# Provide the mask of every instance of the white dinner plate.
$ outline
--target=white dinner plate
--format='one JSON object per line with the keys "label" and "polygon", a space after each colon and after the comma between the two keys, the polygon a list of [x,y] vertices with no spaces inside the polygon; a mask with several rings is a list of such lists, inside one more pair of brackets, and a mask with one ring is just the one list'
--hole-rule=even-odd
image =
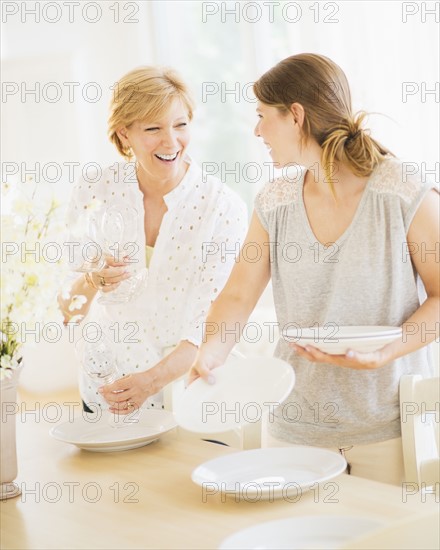
{"label": "white dinner plate", "polygon": [[116,428],[109,425],[108,414],[105,410],[100,417],[85,414],[70,421],[59,424],[50,430],[50,434],[56,439],[89,451],[102,452],[122,451],[137,448],[151,443],[167,432],[177,426],[173,414],[165,410],[144,409],[140,411],[138,421],[121,428]]}
{"label": "white dinner plate", "polygon": [[174,409],[177,422],[184,429],[199,433],[218,433],[238,428],[243,425],[259,421],[263,415],[282,402],[290,393],[294,385],[295,377],[293,369],[288,363],[276,358],[254,357],[246,358],[229,357],[226,363],[212,371],[216,381],[212,386],[200,378],[194,381],[183,393],[178,400]]}
{"label": "white dinner plate", "polygon": [[[289,502],[297,502],[303,494],[316,484],[327,481],[344,472],[346,468],[346,462],[341,454],[322,448],[303,446],[255,449],[248,450],[216,458],[198,466],[192,473],[192,480],[203,488],[205,495],[220,493],[235,499],[249,501],[283,499]],[[337,487],[328,487],[329,497],[332,490],[337,494]]]}
{"label": "white dinner plate", "polygon": [[329,354],[344,354],[350,349],[360,352],[372,352],[401,337],[402,333],[401,327],[384,326],[338,326],[334,323],[328,323],[327,325],[316,327],[305,327],[291,328],[283,331],[283,336],[286,341],[295,343],[303,347],[309,345]]}
{"label": "white dinner plate", "polygon": [[312,549],[333,550],[338,548],[352,539],[384,526],[383,522],[374,519],[352,516],[298,516],[264,523],[244,529],[226,538],[220,545],[219,550],[247,550],[252,549],[301,550]]}

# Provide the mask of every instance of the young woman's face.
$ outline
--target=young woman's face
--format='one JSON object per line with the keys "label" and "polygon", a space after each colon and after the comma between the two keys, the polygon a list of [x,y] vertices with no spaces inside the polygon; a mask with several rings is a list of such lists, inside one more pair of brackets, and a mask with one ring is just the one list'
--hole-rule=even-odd
{"label": "young woman's face", "polygon": [[295,162],[300,164],[299,159],[299,130],[292,113],[283,114],[277,108],[258,101],[257,112],[259,119],[254,131],[255,135],[262,138],[265,144],[270,149],[270,154],[276,167],[280,168]]}
{"label": "young woman's face", "polygon": [[152,175],[156,178],[162,178],[166,180],[179,177],[184,169],[184,158],[190,139],[188,111],[180,100],[176,97],[170,105],[168,110],[155,120],[141,121],[136,121],[123,132],[137,160],[145,172]]}

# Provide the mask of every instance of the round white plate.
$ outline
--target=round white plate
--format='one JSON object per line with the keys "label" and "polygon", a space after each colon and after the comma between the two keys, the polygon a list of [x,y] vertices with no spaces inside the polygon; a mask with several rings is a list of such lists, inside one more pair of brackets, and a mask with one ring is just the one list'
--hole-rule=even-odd
{"label": "round white plate", "polygon": [[270,500],[282,498],[289,502],[295,502],[301,498],[303,492],[308,491],[315,484],[327,481],[344,472],[346,468],[346,461],[339,453],[316,447],[296,446],[292,447],[264,448],[248,450],[220,457],[207,462],[197,467],[192,474],[192,480],[203,488],[207,495],[217,492],[233,498],[247,501]]}
{"label": "round white plate", "polygon": [[288,549],[293,550],[320,549],[331,550],[336,549],[350,540],[384,526],[382,521],[367,518],[352,516],[298,516],[264,523],[240,531],[226,538],[220,545],[219,550],[271,549],[282,550]]}
{"label": "round white plate", "polygon": [[215,384],[211,385],[201,379],[197,379],[183,392],[174,409],[177,422],[184,429],[199,433],[218,433],[230,430],[249,423],[259,422],[263,414],[267,413],[288,396],[294,386],[295,376],[292,367],[287,363],[279,359],[262,357],[242,358],[230,357],[224,365],[212,371],[216,380]]}
{"label": "round white plate", "polygon": [[[50,430],[50,434],[56,439],[89,451],[100,452],[108,452],[128,450],[147,445],[158,439],[162,435],[174,428],[176,424],[173,414],[167,411],[161,410],[144,409],[140,411],[138,421],[125,425],[121,428],[111,427],[108,420],[109,415],[105,410],[98,418],[96,414],[79,416],[70,421],[57,425]],[[122,423],[125,420],[121,418]]]}
{"label": "round white plate", "polygon": [[289,342],[295,343],[303,347],[309,345],[329,354],[344,354],[350,349],[360,352],[372,352],[401,337],[402,333],[401,327],[384,326],[338,326],[334,323],[328,323],[327,325],[316,327],[291,328],[283,331],[283,338]]}

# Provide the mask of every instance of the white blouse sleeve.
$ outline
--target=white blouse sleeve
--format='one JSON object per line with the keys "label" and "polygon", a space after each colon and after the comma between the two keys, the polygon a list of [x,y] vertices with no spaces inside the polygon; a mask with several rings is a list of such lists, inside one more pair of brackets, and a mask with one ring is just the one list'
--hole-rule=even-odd
{"label": "white blouse sleeve", "polygon": [[225,285],[234,265],[247,231],[248,225],[247,209],[244,203],[237,195],[230,193],[220,201],[215,213],[216,221],[212,238],[203,242],[199,270],[199,275],[195,280],[190,296],[189,307],[189,314],[187,318],[186,327],[183,332],[181,340],[187,340],[197,346],[202,343],[204,332],[204,324],[210,305],[217,297]]}

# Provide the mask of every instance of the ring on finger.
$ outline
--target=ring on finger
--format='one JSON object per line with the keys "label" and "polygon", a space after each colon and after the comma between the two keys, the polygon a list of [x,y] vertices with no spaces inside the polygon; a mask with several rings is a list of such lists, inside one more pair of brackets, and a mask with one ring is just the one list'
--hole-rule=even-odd
{"label": "ring on finger", "polygon": [[111,283],[107,282],[106,281],[104,277],[102,276],[101,275],[99,279],[100,281],[100,286],[102,287],[107,286],[111,286]]}
{"label": "ring on finger", "polygon": [[129,400],[127,400],[127,408],[130,409],[135,408],[135,403]]}

